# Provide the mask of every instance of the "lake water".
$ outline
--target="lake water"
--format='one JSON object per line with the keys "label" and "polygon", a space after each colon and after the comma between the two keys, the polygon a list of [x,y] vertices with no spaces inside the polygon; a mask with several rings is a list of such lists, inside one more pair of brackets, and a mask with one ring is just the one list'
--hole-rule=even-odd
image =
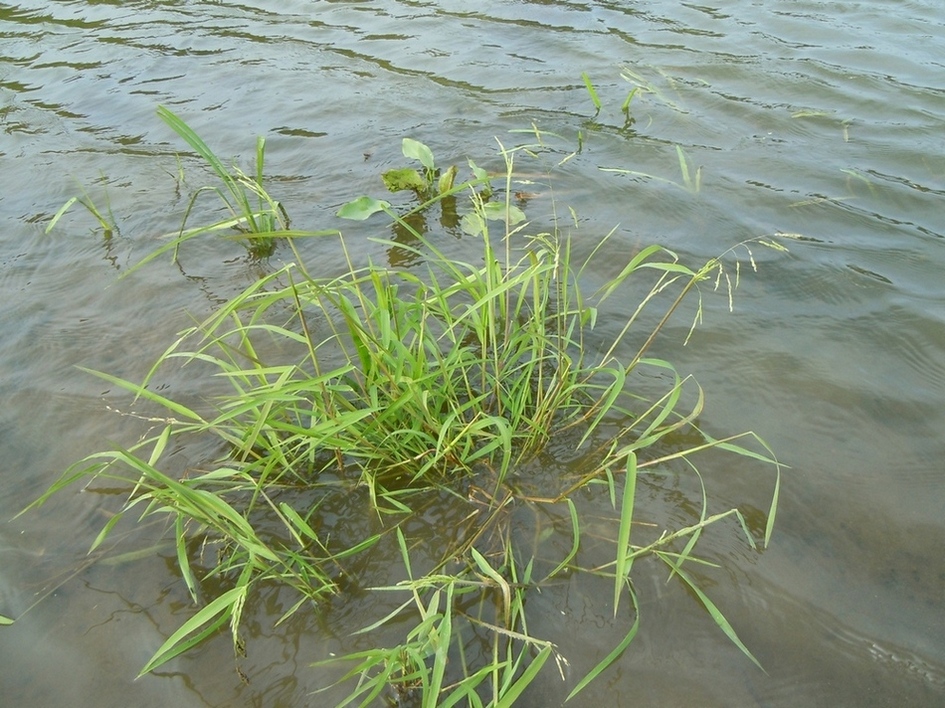
{"label": "lake water", "polygon": [[[716,434],[754,429],[787,465],[773,544],[763,552],[744,547],[732,527],[712,531],[701,551],[724,565],[706,573],[709,593],[768,672],[751,665],[677,584],[641,569],[642,629],[622,660],[577,700],[583,705],[922,706],[945,704],[945,128],[945,5],[931,0],[665,2],[561,1],[479,2],[60,1],[0,3],[0,383],[4,404],[0,413],[0,516],[8,520],[52,483],[69,463],[112,442],[128,444],[146,428],[107,410],[123,402],[77,365],[139,380],[177,332],[260,275],[238,245],[209,239],[188,247],[177,265],[164,258],[120,281],[119,276],[178,226],[190,193],[177,182],[179,141],[154,113],[161,104],[180,114],[223,156],[249,167],[257,134],[267,136],[270,186],[300,228],[343,228],[365,258],[382,252],[365,241],[372,223],[353,226],[333,216],[340,204],[364,193],[381,194],[380,171],[401,164],[401,137],[422,139],[442,161],[499,167],[494,137],[514,145],[531,126],[560,135],[561,157],[581,143],[580,153],[553,172],[554,204],[573,206],[588,244],[617,226],[613,248],[626,253],[652,241],[667,246],[695,265],[750,237],[794,233],[787,255],[754,248],[760,272],[743,271],[731,315],[724,295],[705,294],[706,320],[683,348],[689,321],[681,313],[657,345],[658,353],[700,380],[709,402],[700,422]],[[135,682],[134,677],[156,648],[193,610],[158,526],[131,531],[115,551],[146,549],[135,562],[88,564],[85,553],[120,497],[73,491],[0,528],[0,613],[18,621],[0,629],[0,692],[9,706],[318,706],[324,676],[309,667],[365,622],[353,608],[274,629],[261,608],[240,681],[225,637]],[[714,508],[764,508],[772,481],[768,470],[715,458],[703,469]],[[565,622],[578,664],[609,649],[620,634],[585,596],[569,605]],[[82,191],[113,214],[119,231],[106,241],[88,215],[74,208],[48,236],[43,231],[63,202]],[[529,217],[550,219],[548,180],[537,179]],[[556,706],[566,692],[551,675],[530,704]],[[685,190],[676,146],[701,173],[700,191]],[[596,117],[581,74],[590,75],[604,104]],[[200,386],[183,373],[166,384],[179,392]],[[200,185],[200,167],[184,156],[185,177]],[[619,106],[637,85],[628,121]]]}

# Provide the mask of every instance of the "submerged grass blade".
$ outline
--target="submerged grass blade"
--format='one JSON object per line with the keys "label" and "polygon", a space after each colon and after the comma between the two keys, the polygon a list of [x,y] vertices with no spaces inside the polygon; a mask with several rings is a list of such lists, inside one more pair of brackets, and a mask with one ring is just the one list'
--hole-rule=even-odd
{"label": "submerged grass blade", "polygon": [[629,586],[628,588],[633,608],[634,620],[628,632],[618,644],[593,668],[583,677],[567,696],[566,701],[570,700],[580,692],[618,659],[634,639],[639,628],[640,619],[639,606],[633,587]]}
{"label": "submerged grass blade", "polygon": [[761,670],[767,673],[759,662],[739,638],[729,622],[718,608],[704,592],[685,571],[678,567],[661,552],[657,552],[657,556],[673,569],[674,573],[683,580],[690,589],[694,592],[715,622],[735,646]]}
{"label": "submerged grass blade", "polygon": [[565,501],[567,503],[572,525],[572,545],[570,550],[558,565],[546,576],[546,580],[552,578],[562,570],[567,567],[576,556],[580,546],[580,524],[579,515],[576,506],[571,498],[566,498]]}

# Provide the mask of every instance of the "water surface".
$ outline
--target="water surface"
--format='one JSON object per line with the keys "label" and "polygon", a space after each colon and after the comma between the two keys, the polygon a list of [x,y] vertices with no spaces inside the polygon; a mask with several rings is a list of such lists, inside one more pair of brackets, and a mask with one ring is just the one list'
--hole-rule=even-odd
{"label": "water surface", "polygon": [[[945,240],[945,8],[931,1],[670,3],[666,2],[282,2],[31,2],[0,4],[0,297],[0,366],[3,515],[9,519],[79,457],[112,442],[130,444],[149,426],[106,409],[123,404],[77,365],[139,379],[175,333],[265,272],[235,244],[208,241],[188,246],[178,265],[163,259],[121,281],[118,277],[179,225],[190,191],[202,177],[194,159],[180,158],[188,183],[178,182],[179,141],[154,115],[160,103],[179,113],[223,156],[249,168],[256,134],[267,136],[270,186],[300,228],[345,228],[361,258],[385,256],[366,240],[372,226],[350,226],[332,215],[348,198],[380,191],[379,171],[402,163],[400,138],[422,139],[443,161],[499,167],[494,138],[514,145],[531,126],[561,135],[545,165],[581,145],[581,151],[552,174],[555,204],[575,207],[585,249],[615,226],[614,258],[656,241],[695,264],[747,239],[781,232],[797,236],[786,255],[754,248],[759,273],[743,272],[732,315],[725,297],[705,294],[706,321],[682,348],[692,312],[679,314],[657,351],[699,379],[709,398],[701,423],[716,434],[754,429],[787,465],[774,543],[763,553],[744,547],[731,527],[712,531],[702,551],[725,564],[707,575],[711,595],[767,670],[762,674],[731,645],[692,598],[655,567],[640,565],[637,578],[643,609],[642,631],[623,658],[582,700],[650,705],[933,705],[945,701],[945,483]],[[20,706],[315,705],[327,677],[307,666],[345,644],[373,608],[354,602],[273,630],[280,598],[261,598],[241,682],[225,637],[139,681],[131,681],[151,654],[192,611],[167,547],[130,564],[87,564],[85,552],[121,496],[69,493],[0,529],[0,613],[20,619],[0,632],[0,681],[6,702]],[[565,651],[577,666],[589,665],[621,636],[590,588],[581,588],[564,607],[548,602],[548,623],[566,623]],[[746,463],[719,460],[704,469],[715,507],[764,508],[771,476]],[[47,236],[44,227],[62,204],[82,190],[113,213],[119,232],[106,241],[88,216],[75,209]],[[529,215],[538,223],[551,223],[549,180],[537,174]],[[160,543],[160,527],[129,528],[115,553]],[[703,175],[699,192],[685,190],[676,146]],[[551,674],[529,701],[552,706],[564,692]],[[161,383],[174,392],[200,388],[184,371]],[[580,73],[593,78],[604,105],[596,116]],[[341,264],[312,244],[307,251],[329,270]],[[619,107],[635,86],[629,119]]]}

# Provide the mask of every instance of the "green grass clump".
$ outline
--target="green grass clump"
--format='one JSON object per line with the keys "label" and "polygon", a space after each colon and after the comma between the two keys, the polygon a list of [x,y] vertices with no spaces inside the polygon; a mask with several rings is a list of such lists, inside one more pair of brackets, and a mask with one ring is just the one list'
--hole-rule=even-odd
{"label": "green grass clump", "polygon": [[[699,519],[640,543],[635,537],[636,492],[641,475],[680,459],[695,471],[692,455],[716,448],[776,465],[767,448],[750,433],[715,441],[695,427],[703,396],[686,409],[683,380],[666,361],[646,357],[651,344],[681,301],[704,281],[734,287],[720,258],[690,270],[665,248],[650,246],[629,257],[616,276],[590,295],[582,291],[583,274],[605,250],[606,238],[579,260],[570,237],[556,230],[533,233],[514,199],[515,163],[530,147],[500,148],[506,171],[493,178],[472,163],[470,179],[457,183],[458,169],[436,170],[429,147],[405,140],[404,155],[420,160],[424,171],[400,170],[384,174],[389,190],[413,192],[418,202],[398,210],[388,202],[364,196],[342,207],[341,216],[363,220],[383,212],[409,240],[377,239],[388,249],[410,253],[414,267],[354,263],[340,234],[289,231],[280,205],[262,187],[262,149],[257,176],[232,175],[182,121],[165,109],[160,114],[211,166],[224,186],[213,190],[232,206],[241,225],[288,243],[296,260],[254,283],[167,349],[141,384],[96,374],[163,409],[158,432],[130,448],[99,452],[76,464],[37,503],[79,479],[118,480],[132,487],[126,504],[95,540],[99,545],[127,512],[169,517],[181,573],[196,603],[210,586],[217,590],[157,651],[141,672],[150,672],[228,625],[237,651],[246,601],[256,589],[274,584],[294,589],[298,602],[286,612],[322,611],[320,601],[354,582],[356,561],[372,554],[399,559],[407,578],[370,591],[405,595],[395,611],[366,623],[365,634],[406,627],[397,643],[331,659],[351,666],[341,681],[353,681],[343,703],[369,704],[380,696],[432,705],[509,706],[534,682],[550,658],[565,662],[552,638],[532,635],[525,599],[566,574],[581,573],[610,582],[615,618],[622,603],[630,616],[623,639],[569,690],[572,697],[616,660],[636,634],[640,616],[631,572],[635,559],[652,555],[696,595],[722,630],[751,660],[755,659],[688,569],[703,529],[725,518],[736,519],[754,546],[748,527],[737,508],[710,515],[704,494]],[[205,409],[163,396],[148,386],[160,368],[184,364],[229,383],[230,391]],[[435,238],[411,225],[410,215],[439,209],[460,196],[469,202],[460,224],[476,247],[469,261],[445,254]],[[569,552],[551,560],[538,556],[520,528],[516,509],[542,509],[565,522]],[[585,568],[585,493],[612,500],[610,562]],[[345,256],[345,271],[329,278],[309,271],[295,246],[301,236],[317,236]],[[633,285],[641,295],[615,337],[604,343],[592,332],[601,305]],[[209,436],[218,440],[219,456],[182,475],[165,470],[169,448]],[[531,474],[551,443],[566,441],[582,461],[580,474],[552,477]],[[345,528],[348,520],[322,512],[340,495],[357,500],[378,522],[358,535]],[[450,511],[460,529],[434,548],[416,528],[431,524],[431,508]],[[640,366],[669,374],[668,389],[651,401],[635,393],[630,383]],[[777,504],[777,480],[763,539],[768,544]],[[208,565],[198,550],[202,542],[219,550]],[[224,228],[222,224],[179,233],[179,239]],[[659,302],[665,310],[656,318],[640,316]],[[760,443],[760,454],[740,445],[750,437]]]}

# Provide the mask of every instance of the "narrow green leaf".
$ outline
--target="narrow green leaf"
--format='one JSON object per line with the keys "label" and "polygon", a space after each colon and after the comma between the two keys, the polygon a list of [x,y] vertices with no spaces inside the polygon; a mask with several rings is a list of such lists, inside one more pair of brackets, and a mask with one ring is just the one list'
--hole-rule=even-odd
{"label": "narrow green leaf", "polygon": [[448,661],[448,655],[452,633],[452,609],[454,584],[449,584],[446,589],[446,596],[444,600],[444,609],[435,633],[431,633],[431,639],[434,644],[434,663],[431,671],[430,684],[423,697],[423,708],[434,708],[438,705],[445,672]]}
{"label": "narrow green leaf", "polygon": [[531,684],[553,651],[551,646],[545,646],[533,660],[522,674],[508,690],[504,692],[495,704],[495,708],[512,708],[525,689]]}
{"label": "narrow green leaf", "polygon": [[45,229],[44,233],[47,234],[52,230],[64,214],[75,204],[79,197],[73,197],[68,200],[65,203],[57,212],[53,217]]}
{"label": "narrow green leaf", "polygon": [[567,696],[566,701],[568,701],[580,692],[590,683],[598,677],[602,672],[617,660],[633,640],[638,630],[640,622],[638,601],[631,586],[630,593],[634,614],[634,621],[629,631],[617,646],[600,662],[590,671],[584,677]]}
{"label": "narrow green leaf", "polygon": [[[717,607],[687,573],[680,568],[676,567],[675,572],[689,587],[698,597],[712,618],[730,640],[737,647],[760,669],[767,673],[759,662],[738,637],[732,626]],[[672,568],[672,562],[663,557],[663,553],[656,553]]]}
{"label": "narrow green leaf", "polygon": [[406,539],[399,524],[396,528],[396,535],[401,555],[402,560],[406,569],[408,578],[413,579],[409,552],[407,546]]}
{"label": "narrow green leaf", "polygon": [[439,703],[439,708],[450,708],[465,698],[469,701],[469,705],[474,708],[483,708],[482,700],[476,692],[476,688],[487,678],[494,672],[498,671],[503,666],[495,664],[488,664],[472,674],[467,676],[455,686],[455,690]]}
{"label": "narrow green leaf", "polygon": [[471,547],[470,552],[476,564],[483,573],[494,581],[495,581],[497,585],[509,586],[503,577],[496,571],[475,547]]}
{"label": "narrow green leaf", "polygon": [[175,524],[175,541],[178,564],[190,595],[194,602],[198,602],[197,589],[197,583],[191,568],[187,551],[187,542],[184,525],[184,515],[178,515]]}
{"label": "narrow green leaf", "polygon": [[157,115],[163,120],[209,164],[220,179],[229,185],[233,182],[233,178],[229,171],[219,159],[194,130],[175,114],[164,106],[158,106]]}
{"label": "narrow green leaf", "polygon": [[614,607],[614,616],[616,616],[621,592],[628,579],[627,576],[632,564],[630,540],[636,484],[637,470],[637,460],[635,452],[630,452],[627,458],[627,466],[621,508],[620,521],[617,539],[617,552],[615,568]]}
{"label": "narrow green leaf", "polygon": [[145,559],[152,559],[157,555],[164,553],[172,548],[170,544],[162,542],[154,545],[115,555],[107,555],[97,562],[103,566],[116,567]]}
{"label": "narrow green leaf", "polygon": [[665,252],[663,248],[655,244],[646,247],[641,250],[628,262],[617,276],[608,281],[598,294],[599,301],[603,301],[617,288],[626,281],[629,276],[640,267],[643,262],[652,255],[658,253]]}
{"label": "narrow green leaf", "polygon": [[569,497],[565,499],[568,506],[572,524],[572,545],[570,551],[562,560],[545,578],[550,579],[567,566],[576,555],[580,545],[580,531],[579,518],[577,510],[572,499]]}
{"label": "narrow green leaf", "polygon": [[140,677],[152,671],[215,633],[229,618],[236,604],[246,596],[247,588],[244,584],[224,593],[198,612],[168,638],[137,675]]}
{"label": "narrow green leaf", "polygon": [[200,423],[206,422],[199,415],[182,404],[162,396],[139,385],[111,375],[82,367],[76,367],[81,370],[105,380],[134,393],[139,397],[158,403],[172,412]]}
{"label": "narrow green leaf", "polygon": [[591,81],[588,74],[586,72],[582,72],[581,77],[597,112],[601,111],[601,102],[596,90]]}
{"label": "narrow green leaf", "polygon": [[149,458],[147,464],[152,466],[156,465],[164,451],[172,433],[172,425],[166,425],[156,440]]}
{"label": "narrow green leaf", "polygon": [[113,528],[122,518],[122,513],[120,512],[112,516],[95,538],[89,550],[90,554],[103,542]]}
{"label": "narrow green leaf", "polygon": [[300,516],[296,510],[284,502],[280,502],[279,507],[283,514],[289,519],[296,529],[309,538],[318,542],[318,537],[316,533],[308,523]]}
{"label": "narrow green leaf", "polygon": [[621,111],[624,113],[628,113],[633,99],[637,94],[639,90],[639,87],[634,87],[628,94],[626,98],[621,106]]}
{"label": "narrow green leaf", "polygon": [[263,181],[264,171],[265,153],[266,139],[262,136],[258,136],[256,146],[256,172],[255,176],[256,186],[261,188]]}
{"label": "narrow green leaf", "polygon": [[[413,597],[405,601],[399,606],[380,619],[366,626],[351,633],[353,635],[366,634],[384,625],[402,613],[406,609],[414,603]],[[399,590],[402,588],[396,588]]]}
{"label": "narrow green leaf", "polygon": [[685,184],[688,189],[692,190],[692,182],[689,168],[687,160],[681,146],[677,144],[675,147],[680,167],[681,174]]}
{"label": "narrow green leaf", "polygon": [[774,490],[772,496],[772,500],[769,508],[768,517],[765,530],[764,543],[764,547],[767,548],[773,531],[779,499],[781,479],[780,464],[776,471],[776,478]]}

